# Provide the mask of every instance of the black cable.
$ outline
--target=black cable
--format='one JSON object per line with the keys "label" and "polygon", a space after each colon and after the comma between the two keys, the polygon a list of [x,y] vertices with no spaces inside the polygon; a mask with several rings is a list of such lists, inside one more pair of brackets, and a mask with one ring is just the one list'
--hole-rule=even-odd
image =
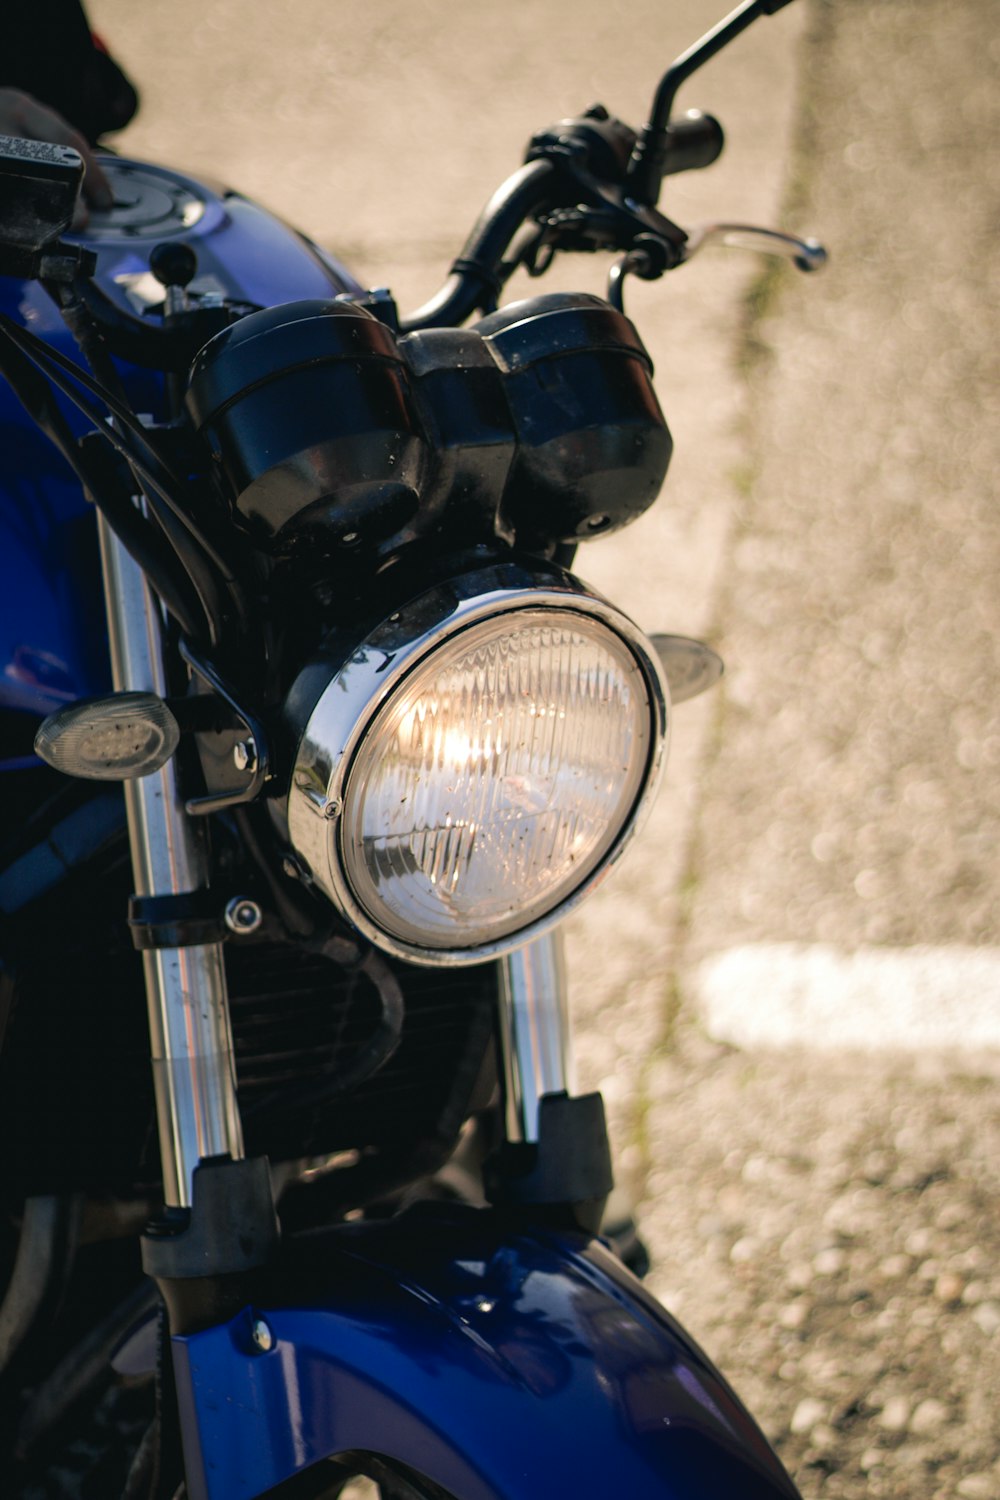
{"label": "black cable", "polygon": [[[61,365],[70,366],[73,380],[77,380],[88,390],[93,389],[99,393],[114,416],[119,416],[115,408],[119,405],[101,391],[101,387],[72,362],[43,345],[39,351],[33,348],[32,335],[23,341],[14,335],[23,332],[0,314],[0,328],[22,352],[30,351],[26,357],[57,364],[56,372],[47,370],[48,378],[89,418],[95,429],[128,463],[146,491],[159,521],[161,517],[155,503],[159,498],[173,512],[177,506],[163,492],[163,487],[149,470],[149,466],[137,457],[122,433],[107,423],[104,413],[72,387],[71,383],[61,372]],[[193,574],[189,557],[182,556],[181,561],[197,595],[211,644],[216,644],[221,630],[217,599],[213,599],[214,588],[207,599]],[[129,416],[123,424],[131,431],[134,421]],[[154,453],[154,465],[159,461]]]}
{"label": "black cable", "polygon": [[185,570],[179,566],[175,554],[165,546],[154,526],[141,515],[128,496],[116,494],[79,446],[63,414],[52,397],[51,387],[28,356],[12,340],[0,346],[0,372],[41,432],[53,443],[97,506],[185,633],[198,637],[205,632],[207,622]]}
{"label": "black cable", "polygon": [[[47,286],[47,290],[60,307],[64,320],[98,381],[104,384],[104,400],[109,392],[120,404],[120,410],[134,417],[134,412],[112,356],[105,316],[116,311],[113,304],[87,278],[78,278],[71,287]],[[191,552],[177,523],[193,535],[221,577],[221,583],[240,625],[247,626],[250,619],[249,604],[241,584],[232,571],[227,557],[201,528],[195,531],[191,512],[182,506],[170,506],[174,519],[160,507],[156,509],[156,519],[195,585],[200,597],[211,601],[213,611],[209,619],[216,618],[220,634],[225,612],[218,598],[219,583],[200,556]],[[90,293],[98,295],[101,312],[94,311]],[[137,430],[141,440],[149,440],[140,423]],[[164,337],[172,335],[173,329],[161,329],[157,332]],[[184,485],[179,475],[172,475],[175,484]]]}
{"label": "black cable", "polygon": [[[180,488],[181,483],[150,444],[144,429],[131,410],[106,390],[80,366],[5,315],[0,313],[0,327],[24,354],[35,363],[46,366],[47,377],[76,405],[122,454],[142,472],[144,479],[159,491],[166,486],[167,493],[162,496],[173,506],[179,505],[168,492],[170,482]],[[75,382],[91,395],[100,399],[128,433],[141,452],[131,450],[123,435],[107,427],[105,415],[75,389],[71,382]],[[194,535],[200,541],[193,519],[186,519]]]}
{"label": "black cable", "polygon": [[129,497],[111,497],[106,490],[99,493],[84,479],[87,490],[132,559],[140,568],[185,635],[197,639],[212,635],[211,625],[199,592],[192,587],[186,568],[178,567],[176,549],[167,547],[161,539],[162,534],[145,518]]}
{"label": "black cable", "polygon": [[[190,577],[207,619],[211,644],[216,644],[222,632],[224,614],[219,599],[219,583],[203,565],[210,562],[227,590],[239,615],[245,620],[248,614],[239,584],[230,571],[228,564],[173,492],[184,486],[153,446],[132,411],[72,361],[0,313],[0,328],[26,357],[43,367],[48,378],[88,417],[98,432],[125,458],[143,486],[165,532]],[[107,424],[104,413],[74,387],[74,381],[102,401],[124,431]],[[193,556],[170,517],[181,523],[203,555]],[[170,516],[165,516],[157,501],[167,508]]]}
{"label": "black cable", "polygon": [[[127,460],[184,525],[226,580],[230,581],[228,564],[173,492],[183,488],[183,480],[175,474],[150,441],[145,429],[128,406],[103,387],[76,363],[18,325],[6,315],[0,313],[0,327],[28,358],[47,366],[56,367],[46,371],[48,377],[94,424],[97,429]],[[109,412],[126,431],[135,447],[131,449],[122,432],[108,427],[103,414],[72,387],[73,380],[105,404]]]}

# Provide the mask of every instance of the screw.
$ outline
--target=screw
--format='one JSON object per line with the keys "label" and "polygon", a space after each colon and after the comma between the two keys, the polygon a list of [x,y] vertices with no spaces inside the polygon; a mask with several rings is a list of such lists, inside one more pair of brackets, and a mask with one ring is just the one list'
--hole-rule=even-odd
{"label": "screw", "polygon": [[335,819],[340,816],[342,809],[342,802],[336,798],[331,798],[324,804],[323,811],[324,818],[331,820]]}
{"label": "screw", "polygon": [[252,1336],[254,1344],[259,1351],[265,1353],[270,1351],[274,1346],[274,1336],[268,1324],[262,1319],[258,1318],[253,1321]]}
{"label": "screw", "polygon": [[262,908],[254,900],[244,897],[235,897],[228,902],[225,909],[224,918],[227,926],[234,934],[247,935],[257,931],[263,920]]}
{"label": "screw", "polygon": [[244,772],[252,773],[256,767],[257,757],[256,747],[253,738],[244,741],[240,741],[235,744],[233,751],[233,760],[237,769]]}

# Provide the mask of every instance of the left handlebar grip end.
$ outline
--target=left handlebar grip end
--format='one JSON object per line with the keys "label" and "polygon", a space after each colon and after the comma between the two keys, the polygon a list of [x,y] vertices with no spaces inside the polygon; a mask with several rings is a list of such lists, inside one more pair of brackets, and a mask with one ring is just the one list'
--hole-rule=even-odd
{"label": "left handlebar grip end", "polygon": [[673,175],[684,171],[702,169],[714,163],[722,153],[725,142],[724,130],[717,118],[697,110],[690,110],[682,119],[668,125],[665,134],[663,175]]}
{"label": "left handlebar grip end", "polygon": [[668,124],[662,128],[649,123],[640,134],[628,168],[627,181],[630,194],[641,202],[655,205],[663,177],[685,171],[704,168],[712,164],[722,152],[725,141],[723,128],[715,117],[692,109],[683,119]]}

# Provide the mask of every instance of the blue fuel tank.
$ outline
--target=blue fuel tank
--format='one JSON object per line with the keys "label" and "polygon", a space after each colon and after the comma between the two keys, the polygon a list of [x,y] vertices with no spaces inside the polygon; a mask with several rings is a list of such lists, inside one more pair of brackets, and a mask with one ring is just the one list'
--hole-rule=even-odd
{"label": "blue fuel tank", "polygon": [[[94,514],[71,470],[45,437],[40,434],[6,383],[0,378],[0,769],[16,769],[35,763],[30,748],[37,722],[64,702],[109,690],[109,671]],[[339,262],[266,210],[237,194],[159,166],[109,156],[101,160],[116,196],[109,212],[93,213],[85,232],[72,237],[98,253],[97,284],[128,313],[155,317],[164,292],[148,268],[151,251],[160,243],[184,241],[196,252],[198,266],[191,292],[266,306],[306,298],[328,298],[362,289]],[[0,309],[70,357],[77,357],[76,347],[52,301],[37,284],[0,276]],[[125,365],[122,372],[136,411],[162,416],[162,382],[156,373]],[[68,403],[65,408],[75,432],[86,431],[87,422]]]}

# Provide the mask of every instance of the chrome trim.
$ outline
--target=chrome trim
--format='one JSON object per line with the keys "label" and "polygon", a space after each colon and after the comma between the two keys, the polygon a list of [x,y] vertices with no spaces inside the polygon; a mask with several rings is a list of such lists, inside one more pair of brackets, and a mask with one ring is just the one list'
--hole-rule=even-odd
{"label": "chrome trim", "polygon": [[784,232],[756,226],[732,223],[716,223],[697,226],[690,231],[683,253],[685,261],[689,261],[705,247],[715,244],[780,256],[792,260],[797,269],[807,273],[822,270],[828,262],[828,252],[817,240],[801,238]]}
{"label": "chrome trim", "polygon": [[[626,615],[570,575],[530,571],[519,565],[500,565],[456,577],[418,597],[379,624],[334,673],[313,708],[300,739],[289,790],[287,817],[291,844],[306,865],[311,878],[353,926],[381,950],[414,963],[435,967],[456,966],[499,956],[548,931],[604,879],[643,822],[662,773],[669,741],[669,692],[656,650]],[[446,949],[414,946],[385,933],[359,904],[344,875],[339,846],[344,793],[356,749],[379,709],[423,659],[446,640],[477,622],[507,612],[530,610],[570,611],[599,620],[626,642],[643,672],[649,695],[651,719],[650,748],[645,780],[618,842],[582,885],[548,915],[507,937],[471,948]]]}
{"label": "chrome trim", "polygon": [[[169,1206],[190,1206],[193,1174],[201,1160],[217,1156],[243,1157],[244,1151],[236,1094],[235,1069],[221,942],[175,949],[148,950],[143,953],[165,1200]],[[201,828],[186,813],[173,759],[155,774],[123,783],[136,893],[144,896],[183,893],[203,888],[208,882],[208,859]],[[159,606],[141,571],[104,520],[98,516],[114,687],[119,690],[152,692],[163,698],[167,690],[162,658]]]}
{"label": "chrome trim", "polygon": [[238,896],[230,899],[225,907],[224,918],[227,928],[237,936],[251,935],[259,930],[263,922],[263,910],[253,898]]}
{"label": "chrome trim", "polygon": [[568,1013],[566,978],[561,931],[549,934],[506,956],[500,964],[499,1030],[503,1075],[506,1139],[512,1143],[535,1143],[538,1139],[539,1100],[548,1093],[576,1093],[576,1075]]}

